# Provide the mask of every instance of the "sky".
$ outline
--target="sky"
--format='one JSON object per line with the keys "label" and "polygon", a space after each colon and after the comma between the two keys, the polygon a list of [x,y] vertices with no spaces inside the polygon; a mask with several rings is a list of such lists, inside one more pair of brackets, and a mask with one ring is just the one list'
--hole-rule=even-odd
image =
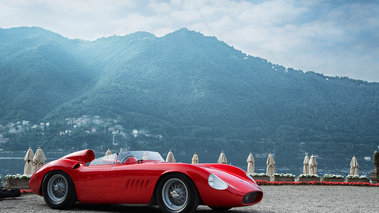
{"label": "sky", "polygon": [[37,26],[54,32],[71,39],[95,40],[99,38],[115,35],[121,36],[140,31],[150,32],[160,37],[184,27],[208,36],[214,36],[246,54],[263,58],[275,64],[305,71],[312,71],[329,76],[337,76],[363,80],[371,82],[379,82],[379,0],[160,0],[10,0],[0,0],[0,28],[9,28],[23,26]]}

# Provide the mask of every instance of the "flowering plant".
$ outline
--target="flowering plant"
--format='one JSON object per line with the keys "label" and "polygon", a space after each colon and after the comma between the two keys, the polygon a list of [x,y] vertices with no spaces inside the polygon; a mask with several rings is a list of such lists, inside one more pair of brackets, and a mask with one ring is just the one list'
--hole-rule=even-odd
{"label": "flowering plant", "polygon": [[21,194],[27,193],[31,193],[33,191],[26,189],[20,189]]}
{"label": "flowering plant", "polygon": [[362,176],[356,175],[349,175],[345,178],[350,179],[368,179],[367,176],[363,175]]}
{"label": "flowering plant", "polygon": [[335,179],[340,178],[344,179],[343,178],[345,177],[341,175],[327,174],[326,174],[322,177],[327,178],[337,178]]}
{"label": "flowering plant", "polygon": [[270,177],[265,173],[254,173],[250,175],[253,177]]}
{"label": "flowering plant", "polygon": [[280,173],[274,173],[273,176],[276,177],[292,177],[290,178],[295,177],[295,175],[288,173],[284,174],[282,173],[278,174]]}
{"label": "flowering plant", "polygon": [[313,177],[317,178],[320,177],[316,174],[300,174],[299,177]]}
{"label": "flowering plant", "polygon": [[19,174],[15,175],[7,175],[3,178],[6,179],[26,179],[31,178],[32,175],[24,175]]}
{"label": "flowering plant", "polygon": [[328,182],[322,181],[324,182],[318,181],[309,181],[311,182],[301,181],[296,182],[294,181],[286,181],[280,182],[276,181],[256,180],[256,183],[259,185],[317,185],[336,186],[362,186],[379,187],[379,183],[377,184],[368,183],[354,182],[349,183],[347,182]]}

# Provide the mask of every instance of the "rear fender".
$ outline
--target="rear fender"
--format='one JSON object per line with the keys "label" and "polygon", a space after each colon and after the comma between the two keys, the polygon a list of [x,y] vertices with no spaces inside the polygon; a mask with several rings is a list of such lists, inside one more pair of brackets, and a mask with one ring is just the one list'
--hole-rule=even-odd
{"label": "rear fender", "polygon": [[53,161],[45,165],[40,169],[32,176],[36,177],[32,179],[37,182],[39,178],[40,182],[36,184],[40,187],[38,189],[38,194],[42,195],[42,187],[43,181],[48,173],[54,171],[62,171],[66,173],[70,176],[76,186],[78,177],[76,170],[82,166],[82,164],[78,163],[78,162],[67,159],[62,159],[54,161]]}
{"label": "rear fender", "polygon": [[93,151],[94,150],[88,149],[87,150],[83,150],[72,153],[61,158],[62,159],[66,159],[75,161],[79,163],[83,163],[84,164],[93,161],[95,159],[95,155]]}

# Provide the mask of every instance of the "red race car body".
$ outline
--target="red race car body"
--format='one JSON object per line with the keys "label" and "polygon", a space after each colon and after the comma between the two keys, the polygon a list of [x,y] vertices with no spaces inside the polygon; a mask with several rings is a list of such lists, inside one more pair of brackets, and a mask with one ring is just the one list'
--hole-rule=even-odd
{"label": "red race car body", "polygon": [[83,150],[68,155],[47,164],[34,173],[30,180],[30,187],[33,192],[44,197],[47,204],[52,208],[64,209],[70,207],[77,201],[82,203],[131,204],[158,204],[163,212],[194,212],[198,204],[204,204],[216,209],[228,209],[232,207],[252,205],[260,202],[263,196],[263,192],[251,177],[242,170],[234,166],[222,164],[200,164],[166,163],[157,152],[141,151],[134,151],[106,156],[96,159],[93,150]]}

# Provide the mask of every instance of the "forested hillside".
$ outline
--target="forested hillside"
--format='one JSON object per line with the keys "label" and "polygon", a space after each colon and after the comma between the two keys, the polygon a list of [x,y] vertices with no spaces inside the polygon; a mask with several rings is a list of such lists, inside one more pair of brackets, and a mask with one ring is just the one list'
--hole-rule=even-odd
{"label": "forested hillside", "polygon": [[[0,29],[0,123],[3,127],[3,138],[9,139],[0,143],[0,148],[9,149],[23,148],[42,143],[52,150],[61,148],[68,149],[84,144],[90,148],[113,146],[115,133],[109,133],[109,125],[121,125],[124,129],[123,141],[117,146],[126,146],[130,148],[184,151],[188,153],[229,151],[233,153],[250,152],[263,153],[276,151],[277,155],[302,155],[307,152],[323,155],[336,155],[350,156],[354,154],[371,155],[379,144],[379,84],[338,77],[329,77],[313,72],[305,72],[277,65],[258,57],[249,56],[213,37],[207,37],[199,33],[182,29],[159,38],[147,32],[139,32],[124,36],[114,36],[93,41],[71,40],[43,29],[22,27],[9,29]],[[110,122],[101,123],[103,130],[84,134],[84,129],[68,125],[67,118],[78,118],[84,115],[97,116]],[[43,131],[25,130],[18,134],[7,132],[6,124],[24,120],[36,123],[51,122],[51,128]],[[135,129],[150,133],[136,137],[131,133]],[[73,132],[69,137],[58,133],[68,129]],[[92,123],[91,128],[100,128]]]}

